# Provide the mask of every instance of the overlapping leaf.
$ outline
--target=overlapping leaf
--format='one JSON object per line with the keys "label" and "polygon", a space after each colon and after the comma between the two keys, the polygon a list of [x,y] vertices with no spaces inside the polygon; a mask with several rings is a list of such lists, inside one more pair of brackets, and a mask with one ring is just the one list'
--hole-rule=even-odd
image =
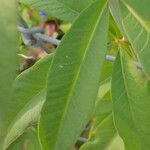
{"label": "overlapping leaf", "polygon": [[79,149],[84,150],[93,150],[91,149],[98,150],[124,150],[124,146],[122,141],[118,135],[114,124],[112,112],[112,104],[110,92],[110,80],[108,80],[105,84],[105,82],[100,86],[99,95],[97,100],[93,118],[92,127],[91,129],[89,138],[87,143],[86,143]]}
{"label": "overlapping leaf", "polygon": [[28,129],[27,129],[25,133],[16,140],[7,150],[24,150],[22,149],[31,150],[41,150],[40,147],[37,135],[37,133],[34,128],[30,128]]}
{"label": "overlapping leaf", "polygon": [[36,9],[40,11],[43,11],[47,13],[52,16],[55,16],[62,20],[70,21],[72,22],[84,8],[85,8],[93,1],[91,0],[60,0],[18,0],[22,3],[27,4]]}
{"label": "overlapping leaf", "polygon": [[17,77],[14,84],[11,102],[9,104],[9,109],[5,115],[8,121],[7,122],[7,128],[9,125],[8,133],[7,131],[7,135],[5,138],[3,149],[5,149],[21,135],[27,127],[37,122],[38,116],[39,118],[40,111],[45,99],[46,81],[48,70],[50,66],[52,58],[53,55],[50,55],[45,58],[41,60],[32,67],[29,69],[25,71]]}
{"label": "overlapping leaf", "polygon": [[148,150],[150,146],[150,142],[149,144],[150,138],[150,104],[149,97],[147,94],[145,83],[143,79],[140,75],[133,63],[129,57],[126,53],[126,52],[121,51],[120,56],[119,54],[115,63],[113,75],[112,80],[112,91],[113,107],[115,124],[120,135],[124,141],[126,149],[127,150],[142,150],[140,149]]}
{"label": "overlapping leaf", "polygon": [[[145,20],[141,16],[139,12],[135,11],[135,9],[133,9],[131,5],[130,5],[126,2],[125,1],[121,1],[120,4],[120,9],[122,16],[122,21],[123,27],[126,33],[126,35],[136,53],[138,58],[141,63],[146,74],[150,77],[150,66],[149,68],[150,61],[149,57],[150,53],[150,34],[150,30],[149,26]],[[150,10],[147,7],[143,9],[147,9]]]}
{"label": "overlapping leaf", "polygon": [[115,21],[118,26],[118,27],[123,35],[125,38],[126,36],[122,23],[120,9],[118,2],[118,0],[110,0],[109,3],[110,11]]}
{"label": "overlapping leaf", "polygon": [[[112,114],[112,102],[110,101],[110,96],[107,96],[107,94],[105,93],[110,93],[108,92],[110,89],[110,85],[107,85],[108,83],[100,86],[100,90],[102,90],[103,94],[100,93],[96,102],[96,104],[93,117],[92,128],[90,132],[90,135],[87,143],[86,143],[79,149],[84,150],[99,149],[103,150],[108,148],[110,146],[111,140],[112,142],[115,136],[116,132],[113,121]],[[107,100],[103,97],[107,97],[109,98],[109,100]]]}
{"label": "overlapping leaf", "polygon": [[75,143],[78,137],[86,124],[93,109],[94,104],[99,85],[101,71],[105,57],[106,51],[107,38],[108,22],[108,15],[107,0],[97,1],[89,7],[83,11],[67,34],[58,48],[49,72],[48,84],[47,99],[44,105],[43,110],[41,116],[39,127],[39,132],[41,144],[43,149],[48,150],[48,149],[55,150],[69,150]]}
{"label": "overlapping leaf", "polygon": [[102,122],[100,122],[96,129],[92,131],[92,134],[90,138],[89,142],[88,142],[84,145],[82,146],[81,150],[90,150],[92,149],[99,150],[97,149],[104,150],[110,146],[110,143],[113,139],[116,133],[116,132],[113,121],[112,115],[109,115],[111,116],[107,116]]}

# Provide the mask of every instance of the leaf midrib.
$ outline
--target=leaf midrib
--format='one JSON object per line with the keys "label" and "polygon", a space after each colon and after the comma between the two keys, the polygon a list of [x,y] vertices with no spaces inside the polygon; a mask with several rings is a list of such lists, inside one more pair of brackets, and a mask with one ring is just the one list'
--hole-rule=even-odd
{"label": "leaf midrib", "polygon": [[141,25],[143,27],[144,27],[147,32],[150,33],[150,29],[148,27],[144,22],[145,21],[141,19],[141,18],[134,9],[130,6],[124,1],[123,2],[123,3],[125,6],[134,17]]}
{"label": "leaf midrib", "polygon": [[[61,122],[64,122],[66,114],[67,114],[68,106],[69,108],[70,101],[74,92],[74,90],[76,86],[76,84],[78,80],[82,66],[84,62],[88,52],[88,50],[90,46],[96,30],[99,23],[102,15],[107,5],[107,0],[106,0],[105,5],[104,5],[102,10],[96,22],[96,24],[94,28],[88,43],[89,43],[86,48],[85,51],[84,56],[83,54],[83,59],[82,59],[80,67],[79,65],[79,70],[77,71],[77,75],[75,77],[74,81],[72,85],[71,92],[70,91],[67,99],[68,99],[67,105],[66,103],[66,108],[64,112],[62,117]],[[59,133],[60,133],[63,126],[63,123],[60,123],[60,127],[57,136],[58,134],[57,139],[59,139]],[[55,145],[55,149],[57,146],[58,140],[57,140]]]}

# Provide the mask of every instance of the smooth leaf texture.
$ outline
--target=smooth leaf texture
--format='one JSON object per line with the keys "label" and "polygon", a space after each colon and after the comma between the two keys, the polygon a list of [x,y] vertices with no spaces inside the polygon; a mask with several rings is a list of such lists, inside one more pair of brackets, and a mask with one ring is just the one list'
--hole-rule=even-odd
{"label": "smooth leaf texture", "polygon": [[55,16],[62,20],[68,21],[72,21],[71,22],[78,16],[81,11],[89,5],[92,1],[92,0],[61,0],[18,0],[22,3],[27,4],[36,9],[40,11],[43,11],[47,13],[52,16]]}
{"label": "smooth leaf texture", "polygon": [[76,21],[75,21],[67,35],[64,37],[60,45],[57,50],[50,69],[48,80],[48,84],[47,99],[45,103],[42,111],[41,116],[39,127],[39,135],[42,147],[45,150],[70,150],[75,143],[78,137],[88,121],[94,106],[95,101],[99,86],[100,76],[103,64],[105,57],[107,46],[107,40],[108,20],[108,16],[107,0],[97,1],[90,6],[81,13]]}
{"label": "smooth leaf texture", "polygon": [[116,132],[116,130],[114,126],[112,115],[109,115],[105,118],[98,124],[100,125],[97,125],[97,128],[93,130],[91,136],[89,140],[89,142],[88,142],[81,147],[81,150],[99,150],[97,149],[102,150],[108,149],[109,145],[110,147],[110,142],[112,141],[115,136]]}
{"label": "smooth leaf texture", "polygon": [[[110,94],[109,93],[108,95],[109,91],[107,91],[107,95],[105,91],[105,97],[104,95],[97,101],[94,113],[93,121],[92,125],[92,129],[91,129],[89,138],[87,143],[86,143],[79,149],[84,150],[124,150],[124,146],[122,140],[117,136],[117,132],[115,128],[112,113],[112,103]],[[103,91],[107,90],[106,89],[106,85],[104,84],[105,85],[101,85],[100,89]],[[105,88],[104,89],[104,90],[101,89]],[[108,100],[106,99],[107,97],[108,99]],[[108,84],[107,86],[109,87]],[[110,88],[109,89],[110,91]]]}
{"label": "smooth leaf texture", "polygon": [[41,92],[41,93],[37,95],[32,99],[30,101],[32,102],[27,103],[25,107],[18,113],[16,118],[15,119],[15,120],[8,131],[8,133],[5,139],[3,149],[6,149],[15,141],[24,133],[27,128],[37,125],[37,121],[38,121],[40,115],[41,109],[46,98],[45,97],[45,92]]}
{"label": "smooth leaf texture", "polygon": [[77,11],[77,12],[81,12],[84,8],[88,7],[88,5],[92,3],[94,0],[85,0],[87,1],[83,0],[68,0],[70,1],[63,0],[59,0],[59,1],[64,3],[64,4],[69,6],[71,8]]}
{"label": "smooth leaf texture", "polygon": [[2,6],[0,10],[0,21],[1,19],[0,26],[0,150],[2,145],[1,143],[4,137],[6,130],[6,125],[7,119],[5,115],[8,110],[10,109],[9,104],[11,100],[10,98],[11,92],[12,84],[15,78],[16,74],[17,62],[16,55],[18,47],[17,46],[17,29],[16,31],[17,21],[16,4],[15,0],[9,1],[10,0],[6,0],[4,1],[0,1],[0,6]]}
{"label": "smooth leaf texture", "polygon": [[145,83],[139,74],[133,62],[126,53],[126,52],[121,51],[116,60],[113,73],[112,80],[112,93],[113,107],[115,124],[117,129],[125,144],[126,150],[148,150],[150,147],[150,142],[149,144],[150,138],[150,100],[148,95],[147,94],[146,86],[144,85]]}
{"label": "smooth leaf texture", "polygon": [[41,108],[45,99],[45,95],[46,95],[44,91],[46,87],[46,80],[49,67],[50,66],[53,55],[51,54],[46,57],[38,62],[32,67],[29,69],[25,71],[17,77],[14,83],[12,97],[11,101],[9,104],[9,109],[5,115],[7,119],[7,128],[9,125],[9,128],[7,132],[7,135],[5,139],[4,146],[3,148],[5,149],[16,139],[24,132],[24,130],[38,119]]}
{"label": "smooth leaf texture", "polygon": [[148,0],[142,0],[142,3],[141,0],[123,0],[129,5],[140,14],[140,17],[141,15],[143,19],[143,16],[145,20],[146,19],[148,21],[150,21],[150,11],[149,7],[150,5],[150,1]]}
{"label": "smooth leaf texture", "polygon": [[7,150],[41,150],[40,147],[37,135],[37,133],[34,128],[29,128],[26,132],[15,141]]}
{"label": "smooth leaf texture", "polygon": [[120,10],[120,9],[119,5],[118,0],[110,0],[109,3],[109,5],[110,11],[115,21],[118,26],[118,27],[123,35],[125,38],[126,36],[122,23],[121,15]]}
{"label": "smooth leaf texture", "polygon": [[129,5],[125,2],[120,2],[120,9],[122,16],[122,21],[124,29],[126,33],[126,35],[136,53],[138,58],[140,62],[143,67],[143,69],[150,79],[150,66],[149,68],[150,61],[149,57],[150,53],[150,27],[148,26],[146,21],[141,16],[138,12],[137,12]]}

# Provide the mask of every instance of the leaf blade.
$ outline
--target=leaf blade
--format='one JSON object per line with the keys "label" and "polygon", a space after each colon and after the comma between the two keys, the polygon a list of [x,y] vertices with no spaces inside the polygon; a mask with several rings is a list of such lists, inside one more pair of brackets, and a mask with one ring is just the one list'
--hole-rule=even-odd
{"label": "leaf blade", "polygon": [[11,1],[12,2],[5,0],[7,1],[0,1],[0,5],[3,6],[0,10],[0,21],[1,19],[0,28],[0,150],[1,148],[3,139],[5,135],[6,129],[7,119],[5,115],[7,112],[9,108],[9,104],[11,101],[11,91],[13,82],[16,76],[17,63],[17,59],[16,55],[18,47],[17,44],[17,29],[16,31],[17,21],[16,2],[15,0]]}
{"label": "leaf blade", "polygon": [[[144,83],[132,61],[126,53],[121,52],[118,56],[115,65],[112,80],[112,94],[113,106],[114,118],[117,130],[124,141],[126,149],[129,150],[148,149],[149,145],[148,143],[149,139],[149,127],[148,129],[146,125],[150,123],[149,115],[149,111],[148,106],[149,108],[150,103],[147,96],[146,91],[144,87]],[[119,75],[119,80],[118,78]]]}
{"label": "leaf blade", "polygon": [[148,57],[150,53],[149,49],[150,47],[150,38],[149,40],[150,34],[150,29],[145,20],[139,13],[140,12],[136,12],[133,7],[126,2],[121,0],[120,5],[122,17],[122,23],[128,39],[137,55],[138,58],[142,66],[144,71],[148,77],[149,79],[150,75],[149,62],[149,57]]}
{"label": "leaf blade", "polygon": [[[87,1],[81,0],[80,1],[74,0],[69,1],[63,0],[43,0],[45,1],[41,0],[20,0],[21,3],[27,4],[36,9],[40,11],[43,11],[50,15],[58,17],[59,19],[71,22],[78,16],[80,12],[92,2],[92,0],[85,0]],[[80,2],[80,6],[78,5]]]}
{"label": "leaf blade", "polygon": [[[32,67],[25,71],[17,77],[14,83],[12,95],[12,97],[9,109],[5,115],[7,118],[7,134],[5,137],[3,148],[5,149],[16,139],[22,134],[29,125],[31,123],[38,119],[41,108],[43,105],[46,95],[44,91],[46,87],[46,79],[47,73],[53,57],[53,54],[52,54],[39,61]],[[32,116],[28,115],[32,113]]]}
{"label": "leaf blade", "polygon": [[[63,40],[58,48],[55,56],[49,73],[48,84],[48,92],[47,99],[42,111],[39,127],[39,136],[42,145],[44,149],[60,149],[65,150],[71,148],[88,120],[90,114],[92,110],[92,105],[94,105],[94,100],[96,96],[99,85],[100,75],[99,69],[101,70],[105,55],[106,51],[107,32],[108,26],[108,15],[107,2],[105,1],[101,2],[97,1],[83,12],[76,21],[73,25],[70,31],[67,35]],[[101,42],[98,41],[98,33],[104,33],[102,38],[100,36]],[[87,83],[92,86],[94,92],[91,93],[89,86],[85,86]],[[86,67],[91,64],[92,65],[90,73]],[[85,19],[90,13],[92,15],[89,20]],[[81,23],[85,25],[81,31],[80,27]],[[84,113],[83,109],[83,105],[87,105]],[[93,45],[97,45],[102,51],[96,50],[98,48]],[[94,76],[91,72],[95,72],[99,71]],[[72,118],[72,122],[68,125],[70,118]],[[65,140],[67,134],[70,140]],[[78,128],[72,124],[79,124]],[[87,90],[90,94],[86,96]],[[82,116],[82,122],[81,120],[78,116]],[[49,124],[45,123],[48,121],[52,122]],[[69,43],[73,43],[70,48]],[[54,129],[49,133],[49,129]],[[86,97],[89,102],[85,101]],[[74,116],[73,118],[69,116]],[[71,133],[73,130],[73,134]],[[92,82],[91,77],[93,80]],[[76,43],[73,42],[76,41]],[[87,76],[84,75],[87,74]]]}

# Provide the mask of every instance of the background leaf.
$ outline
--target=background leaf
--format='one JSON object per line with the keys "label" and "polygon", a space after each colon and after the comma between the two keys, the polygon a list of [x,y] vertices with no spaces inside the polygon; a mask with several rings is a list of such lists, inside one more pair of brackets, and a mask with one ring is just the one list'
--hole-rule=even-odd
{"label": "background leaf", "polygon": [[6,139],[5,137],[4,149],[6,148],[19,137],[29,125],[36,122],[39,116],[40,111],[45,99],[45,94],[44,90],[46,90],[46,80],[49,67],[50,66],[53,55],[51,54],[46,57],[38,62],[32,67],[29,69],[25,71],[17,77],[14,83],[12,97],[12,99],[9,105],[9,109],[5,115],[6,118],[7,116],[7,128],[9,125],[9,130],[8,128]]}
{"label": "background leaf", "polygon": [[112,115],[109,115],[101,121],[100,122],[97,126],[97,128],[93,130],[92,131],[89,141],[81,147],[81,150],[89,150],[93,149],[98,150],[98,149],[103,150],[108,149],[108,146],[109,148],[111,142],[115,136],[116,132],[113,121]]}
{"label": "background leaf", "polygon": [[40,147],[37,135],[37,133],[34,128],[28,128],[30,129],[26,130],[26,132],[11,145],[8,149],[9,150],[40,150]]}
{"label": "background leaf", "polygon": [[60,0],[19,0],[21,3],[26,4],[27,4],[32,7],[40,11],[43,11],[52,16],[58,17],[59,19],[72,22],[84,8],[85,8],[93,1],[91,0]]}
{"label": "background leaf", "polygon": [[16,30],[17,22],[16,3],[15,0],[9,1],[10,0],[6,0],[4,1],[0,1],[0,5],[2,6],[0,10],[0,21],[1,19],[0,28],[0,150],[2,145],[1,143],[4,137],[6,130],[6,125],[7,119],[6,114],[9,109],[10,109],[9,104],[11,102],[10,95],[13,81],[16,75],[17,61],[16,55],[18,47],[17,46],[17,34]]}

